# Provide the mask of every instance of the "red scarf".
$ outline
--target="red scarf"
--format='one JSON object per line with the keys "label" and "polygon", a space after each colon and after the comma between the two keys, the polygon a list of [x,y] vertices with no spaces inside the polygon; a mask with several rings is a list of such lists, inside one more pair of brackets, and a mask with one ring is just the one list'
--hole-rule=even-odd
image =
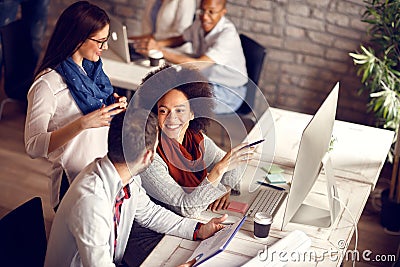
{"label": "red scarf", "polygon": [[157,152],[168,166],[169,173],[179,185],[186,187],[186,191],[189,191],[200,184],[206,176],[207,172],[203,158],[204,152],[204,136],[199,132],[197,133],[190,129],[187,129],[181,146],[175,139],[171,139],[161,132],[160,142],[157,148]]}

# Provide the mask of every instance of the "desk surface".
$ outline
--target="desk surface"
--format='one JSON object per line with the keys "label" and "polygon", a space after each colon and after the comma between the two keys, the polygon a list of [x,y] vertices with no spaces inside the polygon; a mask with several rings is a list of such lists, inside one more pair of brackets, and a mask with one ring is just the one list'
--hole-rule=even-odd
{"label": "desk surface", "polygon": [[[394,137],[394,132],[387,130],[336,120],[334,126],[332,135],[337,140],[330,154],[333,166],[335,171],[335,175],[341,177],[370,184],[372,191],[376,184]],[[302,133],[304,129],[313,116],[279,109],[271,108],[271,112],[274,120],[276,141],[275,157],[274,162],[289,166],[293,168],[296,158]]]}
{"label": "desk surface", "polygon": [[[393,132],[366,126],[339,121],[335,121],[333,134],[338,140],[332,152],[332,161],[341,200],[345,202],[352,216],[358,222],[369,195],[376,183],[393,139]],[[210,266],[240,266],[252,258],[267,245],[271,245],[291,231],[297,229],[306,233],[313,240],[309,251],[313,258],[300,265],[315,266],[339,266],[342,260],[342,255],[346,252],[355,228],[351,217],[347,211],[342,209],[338,219],[332,227],[327,229],[290,223],[281,231],[285,202],[274,218],[270,234],[266,241],[257,240],[252,237],[253,227],[252,219],[248,219],[226,250],[209,261]],[[275,141],[276,146],[274,162],[283,166],[285,170],[285,176],[290,176],[293,169],[302,132],[312,116],[303,114],[271,108],[265,112],[258,125],[263,125],[264,130],[256,126],[249,134],[249,140],[255,140],[272,134],[276,136]],[[186,261],[199,243],[171,236],[165,236],[142,266],[176,266]],[[232,200],[251,203],[256,194],[247,190],[255,177],[261,175],[260,170],[252,164],[246,167],[244,178],[241,187],[243,193],[239,196],[233,196]],[[316,183],[316,187],[324,183],[325,176],[320,175]]]}
{"label": "desk surface", "polygon": [[103,52],[102,60],[103,62],[103,69],[110,79],[112,85],[129,90],[135,91],[142,80],[149,72],[158,67],[150,67],[149,60],[139,60],[134,62],[128,63],[124,62],[120,57],[111,50],[107,50]]}
{"label": "desk surface", "polygon": [[[342,211],[339,219],[332,231],[320,228],[289,223],[283,232],[280,229],[280,221],[283,215],[283,212],[281,208],[275,217],[269,236],[264,242],[253,238],[253,223],[251,219],[247,219],[242,227],[225,251],[208,261],[204,266],[241,266],[249,260],[257,255],[258,251],[263,250],[266,245],[271,245],[295,229],[305,232],[312,239],[312,245],[308,252],[313,257],[304,263],[304,265],[311,266],[339,266],[341,262],[342,256],[351,240],[354,230],[353,222],[350,216],[346,211]],[[199,243],[198,241],[192,241],[172,236],[166,235],[142,265],[144,266],[177,266],[187,260]],[[347,205],[353,216],[358,220],[367,201],[370,189],[369,185],[342,179],[338,183],[339,187],[353,192],[353,197],[348,199]],[[242,200],[247,196],[240,196],[239,198],[234,197],[231,199]]]}

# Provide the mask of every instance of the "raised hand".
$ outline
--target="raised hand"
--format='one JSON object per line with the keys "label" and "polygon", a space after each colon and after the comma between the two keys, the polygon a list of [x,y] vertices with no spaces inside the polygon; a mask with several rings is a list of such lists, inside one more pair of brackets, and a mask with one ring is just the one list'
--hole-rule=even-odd
{"label": "raised hand", "polygon": [[82,129],[95,128],[106,126],[109,126],[112,118],[115,115],[125,110],[125,108],[120,108],[122,103],[118,102],[107,106],[103,105],[101,108],[85,115],[86,116],[82,116],[80,120]]}
{"label": "raised hand", "polygon": [[250,146],[249,148],[247,143],[242,143],[232,149],[228,152],[226,154],[213,168],[208,176],[209,181],[212,183],[219,181],[219,180],[225,172],[232,170],[236,168],[240,165],[248,162],[252,159],[255,147]]}

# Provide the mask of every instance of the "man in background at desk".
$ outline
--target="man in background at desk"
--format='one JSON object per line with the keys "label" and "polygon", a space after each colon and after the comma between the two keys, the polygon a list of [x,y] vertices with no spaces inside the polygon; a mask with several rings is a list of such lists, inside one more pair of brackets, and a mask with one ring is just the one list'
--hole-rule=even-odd
{"label": "man in background at desk", "polygon": [[127,246],[130,229],[134,220],[145,226],[157,231],[194,240],[207,238],[224,227],[220,224],[227,216],[213,219],[205,225],[191,219],[184,218],[153,203],[142,188],[139,173],[148,167],[153,159],[158,142],[158,125],[156,117],[141,109],[132,109],[126,115],[124,111],[114,116],[111,122],[108,139],[108,154],[102,158],[97,159],[86,167],[74,181],[62,201],[53,221],[46,254],[45,266],[122,266],[137,266],[129,262],[129,256],[135,257],[139,252]]}
{"label": "man in background at desk", "polygon": [[[139,40],[135,42],[135,49],[141,53],[147,55],[149,50],[154,49],[161,50],[166,60],[172,63],[177,64],[193,62],[208,62],[207,67],[202,70],[203,74],[213,83],[216,100],[216,106],[214,112],[218,114],[226,113],[230,113],[238,109],[242,103],[246,94],[247,72],[245,59],[238,32],[232,22],[225,17],[226,11],[226,0],[202,0],[198,12],[199,16],[190,27],[186,29],[182,35],[162,40],[157,40],[150,38]],[[176,53],[170,49],[166,49],[166,47],[177,47],[187,42],[192,43],[193,51],[191,55]]]}
{"label": "man in background at desk", "polygon": [[[145,37],[151,37],[157,40],[161,40],[181,35],[185,29],[189,27],[193,23],[196,9],[196,0],[148,0],[146,3],[146,7],[142,19],[142,36],[132,37],[134,39]],[[191,52],[191,46],[188,42],[179,50],[183,52]]]}

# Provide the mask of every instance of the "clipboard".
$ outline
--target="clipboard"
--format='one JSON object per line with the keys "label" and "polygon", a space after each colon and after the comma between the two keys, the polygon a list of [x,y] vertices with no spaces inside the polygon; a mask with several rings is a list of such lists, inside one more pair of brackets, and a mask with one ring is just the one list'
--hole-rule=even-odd
{"label": "clipboard", "polygon": [[246,215],[242,219],[234,224],[226,226],[224,228],[217,232],[212,236],[202,241],[194,251],[188,260],[189,261],[196,257],[196,261],[193,267],[197,266],[225,250],[228,245],[238,231],[241,227],[246,219]]}

